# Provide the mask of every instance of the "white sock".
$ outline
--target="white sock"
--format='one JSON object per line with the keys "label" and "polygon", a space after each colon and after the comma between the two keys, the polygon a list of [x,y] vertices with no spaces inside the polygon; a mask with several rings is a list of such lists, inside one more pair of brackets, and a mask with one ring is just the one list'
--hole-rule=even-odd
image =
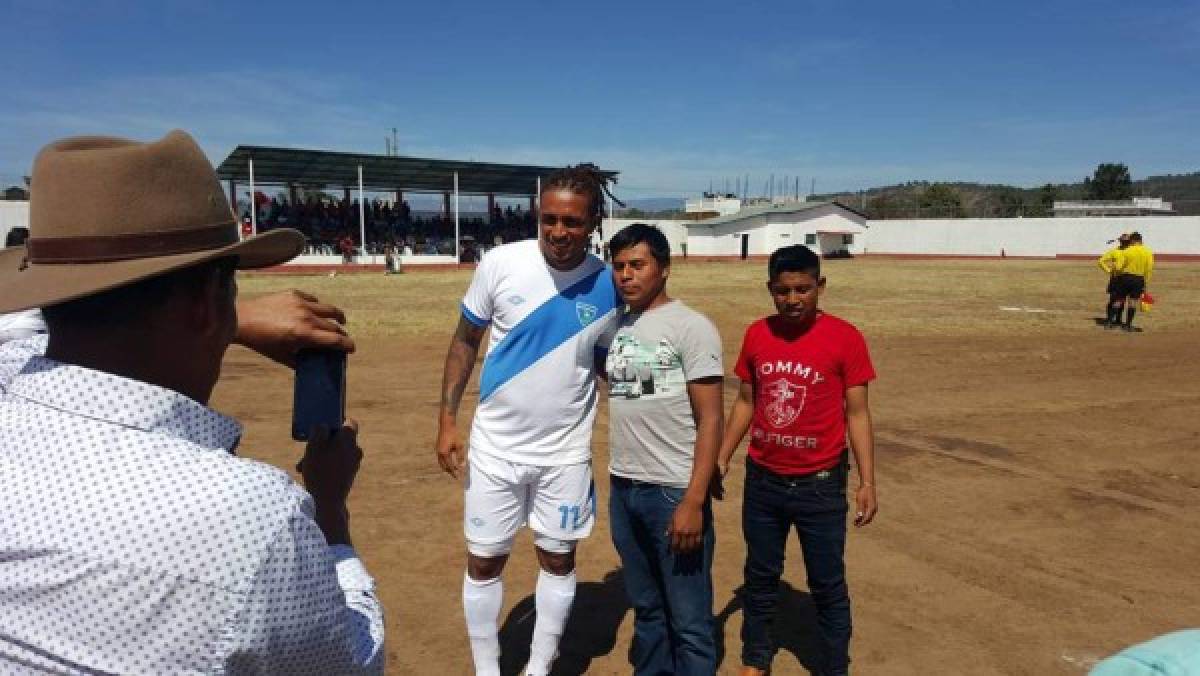
{"label": "white sock", "polygon": [[477,676],[500,676],[499,660],[500,652],[498,637],[498,620],[503,602],[503,585],[500,576],[491,580],[477,581],[464,574],[463,593],[463,604],[472,654]]}
{"label": "white sock", "polygon": [[550,668],[558,653],[558,646],[566,624],[575,595],[577,579],[574,571],[565,576],[553,575],[541,569],[536,586],[536,620],[532,638],[529,663],[526,672],[527,676],[544,676],[549,673]]}

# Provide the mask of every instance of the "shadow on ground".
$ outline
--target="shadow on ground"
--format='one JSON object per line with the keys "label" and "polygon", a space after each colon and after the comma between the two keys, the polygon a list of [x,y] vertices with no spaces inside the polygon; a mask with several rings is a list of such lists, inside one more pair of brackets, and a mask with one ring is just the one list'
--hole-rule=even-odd
{"label": "shadow on ground", "polygon": [[[578,584],[575,599],[560,648],[560,654],[553,667],[552,676],[578,676],[586,674],[593,658],[610,654],[615,647],[618,628],[629,608],[622,575],[619,569],[608,572],[602,582],[582,582]],[[535,597],[531,595],[517,603],[504,621],[499,631],[501,651],[501,673],[507,676],[518,676],[529,659],[529,648],[535,620]]]}
{"label": "shadow on ground", "polygon": [[[821,645],[817,632],[817,619],[810,593],[796,589],[784,580],[780,585],[779,605],[774,627],[774,635],[778,649],[792,654],[803,667],[811,673],[816,673],[822,659]],[[740,644],[726,647],[724,639],[726,624],[743,609],[742,594],[743,588],[739,587],[732,598],[716,616],[716,633],[718,666],[723,665],[729,649],[731,664],[740,666]]]}

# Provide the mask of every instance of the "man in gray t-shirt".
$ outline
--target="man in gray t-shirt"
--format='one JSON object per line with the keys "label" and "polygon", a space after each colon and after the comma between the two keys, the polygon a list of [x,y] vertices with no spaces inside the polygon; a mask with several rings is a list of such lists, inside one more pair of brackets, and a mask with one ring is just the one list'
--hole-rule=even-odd
{"label": "man in gray t-shirt", "polygon": [[690,381],[723,377],[721,338],[712,322],[679,300],[671,300],[654,308],[625,314],[606,359],[609,383],[610,455],[610,472],[621,477],[685,490],[691,481],[696,437],[696,425],[687,386]]}
{"label": "man in gray t-shirt", "polygon": [[632,654],[636,674],[714,674],[716,669],[716,649],[713,633],[711,567],[715,541],[709,495],[722,429],[722,345],[716,328],[708,319],[665,293],[670,269],[669,247],[665,236],[654,226],[634,224],[618,232],[609,243],[615,283],[628,307],[605,361],[609,395],[611,493],[609,506],[612,537],[622,563],[626,588],[635,612],[635,641]]}

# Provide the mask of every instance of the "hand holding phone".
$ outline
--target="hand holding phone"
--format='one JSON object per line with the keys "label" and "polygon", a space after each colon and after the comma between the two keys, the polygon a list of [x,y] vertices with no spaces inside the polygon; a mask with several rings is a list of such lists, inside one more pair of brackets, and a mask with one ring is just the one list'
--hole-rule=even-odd
{"label": "hand holding phone", "polygon": [[358,425],[356,421],[348,418],[344,424],[336,428],[328,428],[318,425],[311,430],[304,457],[296,468],[301,472],[306,489],[313,498],[315,509],[314,519],[330,545],[351,544],[346,502],[360,466],[363,453],[357,442]]}

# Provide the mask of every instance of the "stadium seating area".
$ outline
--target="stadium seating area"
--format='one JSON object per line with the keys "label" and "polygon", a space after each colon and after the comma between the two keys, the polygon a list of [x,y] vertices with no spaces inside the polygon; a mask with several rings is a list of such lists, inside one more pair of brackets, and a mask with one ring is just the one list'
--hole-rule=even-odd
{"label": "stadium seating area", "polygon": [[[289,202],[286,198],[270,197],[258,193],[255,200],[257,208],[257,229],[261,232],[280,227],[289,227],[302,231],[308,242],[306,253],[337,255],[359,246],[359,205],[357,200],[336,200],[311,198]],[[454,220],[441,213],[413,212],[406,201],[396,204],[375,199],[364,206],[367,253],[383,254],[388,250],[405,252],[406,247],[414,254],[447,255],[454,251]],[[508,243],[534,235],[534,220],[531,212],[510,206],[504,210],[497,206],[490,214],[473,214],[459,219],[459,235],[489,245],[497,240]],[[241,217],[246,228],[252,220],[248,205],[243,205]]]}

